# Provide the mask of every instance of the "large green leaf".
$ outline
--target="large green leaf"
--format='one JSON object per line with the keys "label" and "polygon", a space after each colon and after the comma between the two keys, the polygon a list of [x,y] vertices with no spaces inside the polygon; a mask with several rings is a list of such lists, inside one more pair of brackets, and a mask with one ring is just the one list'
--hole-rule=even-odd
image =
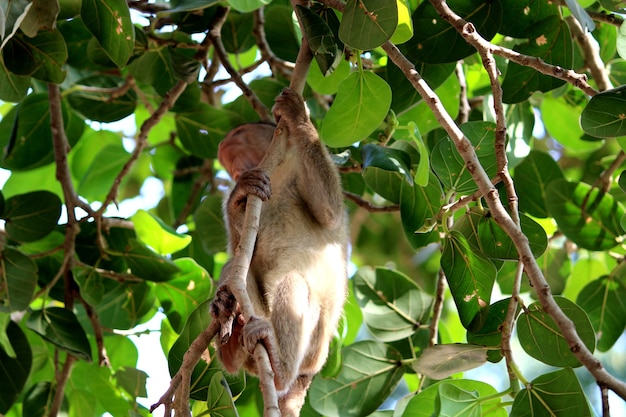
{"label": "large green leaf", "polygon": [[4,61],[7,68],[17,75],[31,75],[35,78],[48,82],[59,83],[64,81],[66,74],[64,66],[68,57],[68,51],[63,37],[57,29],[50,31],[43,31],[38,33],[36,37],[30,38],[22,33],[18,33],[7,45],[4,52]]}
{"label": "large green leaf", "polygon": [[384,80],[372,72],[366,71],[354,72],[340,84],[333,104],[324,119],[321,129],[320,136],[331,147],[343,147],[348,146],[367,137],[381,124],[389,111],[391,100],[391,89]]}
{"label": "large green leaf", "polygon": [[[530,41],[515,47],[516,51],[522,54],[538,57],[551,64],[566,68],[571,68],[573,61],[573,51],[572,38],[567,24],[559,17],[555,15],[542,20],[530,28],[526,36]],[[502,85],[503,93],[503,102],[508,103],[516,103],[524,101],[535,91],[546,92],[563,85],[565,81],[538,72],[531,67],[509,62]]]}
{"label": "large green leaf", "polygon": [[123,257],[133,274],[148,281],[160,282],[172,279],[175,273],[179,272],[179,268],[169,259],[159,255],[146,246],[134,239],[130,239],[121,254],[114,251],[112,254]]}
{"label": "large green leaf", "polygon": [[59,219],[61,212],[61,202],[57,195],[47,191],[36,191],[25,194],[14,196],[6,200],[6,205],[4,213],[2,217],[5,221],[6,232],[10,238],[20,242],[30,242],[43,238],[55,228]]}
{"label": "large green leaf", "polygon": [[[373,175],[369,170],[381,170],[394,173],[411,185],[413,185],[413,177],[411,174],[411,159],[408,153],[401,150],[388,147],[384,147],[374,144],[366,144],[361,147],[361,151],[363,162],[363,176],[369,184],[368,177]],[[383,190],[374,190],[381,191],[381,196],[385,194]]]}
{"label": "large green leaf", "polygon": [[626,326],[626,288],[623,282],[612,276],[604,276],[587,284],[580,292],[577,298],[577,304],[588,314],[592,324],[596,331],[597,337],[598,349],[603,352],[609,350],[623,333]]}
{"label": "large green leaf", "polygon": [[[433,5],[426,1],[419,5],[412,15],[414,32],[414,37],[403,45],[407,51],[407,56],[413,61],[419,61],[429,63],[450,63],[469,56],[476,51],[458,32],[439,15]],[[447,2],[450,8],[466,20],[471,22],[484,39],[489,40],[496,34],[501,24],[503,6],[499,0],[492,1],[476,0],[452,0]]]}
{"label": "large green leaf", "polygon": [[146,314],[154,308],[155,302],[155,297],[154,293],[146,283],[121,283],[110,280],[104,280],[104,293],[100,303],[95,306],[96,311],[100,319],[102,326],[115,329],[125,330],[133,327],[140,323]]}
{"label": "large green leaf", "polygon": [[229,114],[226,111],[209,106],[205,104],[200,104],[193,112],[178,113],[176,116],[176,128],[181,141],[186,149],[196,156],[211,159],[216,158],[218,144],[232,127]]}
{"label": "large green leaf", "polygon": [[[41,93],[34,93],[29,95],[20,103],[9,111],[0,122],[0,144],[5,150],[2,156],[1,166],[6,169],[15,170],[28,170],[42,166],[54,161],[53,141],[50,127],[49,104],[47,94]],[[71,146],[75,144],[82,131],[82,126],[72,127],[73,117],[72,112],[68,111],[64,104],[62,108],[64,125]],[[73,130],[79,128],[80,132]]]}
{"label": "large green leaf", "polygon": [[592,97],[580,116],[580,123],[582,128],[587,134],[597,137],[614,137],[626,135],[626,86],[621,86],[611,90],[604,91]]}
{"label": "large green leaf", "polygon": [[[479,330],[475,332],[467,331],[467,339],[468,343],[492,348],[487,352],[487,360],[495,363],[500,361],[503,356],[500,348],[502,340],[502,327],[507,314],[511,298],[506,298],[493,303],[490,307],[484,326]],[[518,306],[517,311],[521,308]]]}
{"label": "large green leaf", "polygon": [[[544,363],[554,366],[569,367],[581,366],[554,320],[548,315],[539,302],[535,302],[529,306],[525,312],[520,316],[517,322],[517,333],[522,347],[529,355]],[[585,311],[573,302],[563,297],[555,297],[556,302],[567,317],[573,322],[578,334],[587,348],[593,352],[596,343],[594,330]]]}
{"label": "large green leaf", "polygon": [[568,417],[575,415],[579,417],[590,417],[594,415],[590,410],[588,401],[576,376],[572,369],[567,368],[541,375],[535,379],[516,395],[510,414],[511,417],[535,417],[539,416]]}
{"label": "large green leaf", "polygon": [[318,65],[324,76],[331,74],[337,68],[343,57],[342,48],[341,50],[333,32],[324,19],[310,9],[297,4],[297,11],[299,19],[303,26],[311,50]]}
{"label": "large green leaf", "polygon": [[[409,400],[402,415],[404,417],[431,417],[435,415],[442,415],[468,416],[463,411],[470,411],[484,417],[507,417],[507,412],[500,404],[500,397],[496,389],[486,383],[467,379],[450,379],[432,384]],[[461,405],[459,412],[450,414],[438,414],[438,410],[449,409],[448,407]]]}
{"label": "large green leaf", "polygon": [[555,98],[548,95],[541,101],[541,114],[558,114],[560,117],[544,117],[543,119],[546,130],[553,137],[561,144],[565,146],[571,154],[584,153],[589,153],[601,148],[603,144],[603,140],[588,140],[593,138],[586,135],[580,125],[580,117],[586,99],[582,99],[578,93],[569,94],[565,97]]}
{"label": "large green leaf", "polygon": [[317,412],[329,417],[354,417],[368,415],[376,409],[389,395],[397,385],[403,374],[404,370],[399,353],[389,346],[380,342],[370,341],[360,341],[352,344],[342,350],[342,365],[339,373],[334,379],[315,378],[309,392],[309,401]]}
{"label": "large green leaf", "polygon": [[474,331],[479,330],[485,323],[489,309],[489,303],[497,272],[493,263],[483,255],[473,250],[465,237],[457,231],[451,231],[445,240],[441,260],[441,266],[445,274],[462,323],[466,329]]}
{"label": "large green leaf", "polygon": [[[463,234],[468,241],[471,247],[491,259],[508,260],[517,260],[519,256],[513,241],[495,221],[489,211],[474,207],[467,212],[461,217],[456,220],[452,230],[458,231]],[[522,230],[527,237],[529,245],[534,256],[537,257],[541,256],[547,248],[548,241],[547,236],[543,228],[536,222],[524,214],[520,214],[520,225]]]}
{"label": "large green leaf", "polygon": [[103,146],[97,149],[97,152],[93,158],[93,163],[89,165],[85,173],[79,180],[77,189],[80,195],[91,200],[104,201],[115,179],[130,156],[123,146],[120,140],[111,144],[102,143]]}
{"label": "large green leaf", "polygon": [[582,182],[569,182],[563,178],[551,182],[548,186],[546,196],[546,206],[549,212],[554,218],[560,230],[571,240],[581,247],[590,250],[606,250],[616,246],[620,241],[620,237],[625,233],[619,221],[625,214],[624,208],[620,202],[615,200],[613,196]]}
{"label": "large green leaf", "polygon": [[411,336],[419,326],[425,323],[428,319],[432,302],[432,297],[424,292],[411,280],[406,276],[397,271],[383,268],[375,268],[363,267],[357,271],[354,277],[354,286],[357,300],[362,311],[364,319],[371,333],[378,339],[384,341],[395,341]]}
{"label": "large green leaf", "polygon": [[549,154],[541,151],[532,150],[521,163],[518,164],[515,168],[513,177],[517,186],[516,190],[519,200],[519,206],[520,210],[536,217],[544,218],[550,216],[545,205],[547,187],[550,182],[564,177],[561,168]]}
{"label": "large green leaf", "polygon": [[37,265],[32,259],[15,249],[9,248],[5,248],[0,254],[0,310],[21,311],[26,310],[32,300],[37,283],[38,273]]}
{"label": "large green leaf", "polygon": [[402,223],[405,235],[412,246],[416,249],[424,246],[431,241],[438,238],[437,232],[431,230],[431,226],[434,226],[435,218],[441,207],[443,193],[439,182],[435,175],[430,175],[428,184],[425,188],[415,184],[412,186],[403,181],[401,184],[400,201],[400,211]]}
{"label": "large green leaf", "polygon": [[125,81],[122,78],[110,75],[98,75],[88,77],[78,81],[76,83],[87,87],[68,95],[68,100],[74,109],[90,120],[102,122],[113,122],[124,118],[133,113],[135,109],[137,97],[135,91],[131,89],[124,94],[114,96],[106,91],[106,89],[114,90],[121,87]]}
{"label": "large green leaf", "polygon": [[430,378],[438,380],[447,378],[453,374],[473,369],[486,363],[488,350],[486,347],[467,344],[438,344],[424,350],[422,354],[413,365],[414,369],[418,372],[427,376]]}
{"label": "large green leaf", "polygon": [[522,39],[527,37],[529,29],[538,22],[550,16],[558,16],[559,9],[557,4],[540,0],[502,0],[503,11],[502,22],[499,33],[513,37]]}
{"label": "large green leaf", "polygon": [[196,231],[194,236],[194,240],[199,240],[203,249],[210,254],[214,254],[225,250],[227,246],[226,231],[224,223],[222,207],[222,198],[217,195],[206,196],[201,203],[194,214],[194,220],[196,223]]}
{"label": "large green leaf", "polygon": [[25,97],[31,82],[30,76],[17,75],[10,72],[5,65],[2,55],[0,53],[0,100],[11,102],[16,102],[21,100]]}
{"label": "large green leaf", "polygon": [[91,347],[84,330],[73,312],[64,308],[56,307],[50,307],[45,309],[33,311],[28,318],[26,325],[30,329],[34,331],[45,339],[59,348],[80,358],[91,361]]}
{"label": "large green leaf", "polygon": [[30,372],[32,363],[32,355],[31,348],[25,335],[16,323],[9,321],[5,331],[7,335],[14,355],[11,355],[0,345],[0,393],[0,413],[7,413],[22,391]]}
{"label": "large green leaf", "polygon": [[345,8],[339,29],[339,36],[342,42],[355,49],[366,50],[370,50],[378,47],[391,38],[395,31],[398,23],[398,10],[396,2],[376,0],[348,0],[346,4]]}
{"label": "large green leaf", "polygon": [[116,65],[121,68],[126,64],[134,48],[134,27],[130,18],[130,12],[125,0],[83,0],[81,8],[81,16],[86,26],[96,38],[107,54]]}
{"label": "large green leaf", "polygon": [[0,39],[2,42],[0,50],[4,47],[5,43],[13,36],[18,29],[20,24],[23,20],[32,6],[32,0],[12,0],[5,3],[2,7],[3,17],[2,15],[3,23],[0,33]]}
{"label": "large green leaf", "polygon": [[[442,183],[445,189],[450,189],[462,194],[469,194],[478,189],[469,171],[451,139],[447,137],[434,146],[431,153],[431,167]],[[497,162],[495,152],[495,124],[487,122],[470,122],[459,126],[470,141],[482,166],[490,177],[496,176]]]}
{"label": "large green leaf", "polygon": [[139,210],[132,217],[132,221],[137,235],[140,240],[161,255],[168,255],[180,251],[191,242],[191,236],[178,233],[160,219],[156,217],[144,210]]}
{"label": "large green leaf", "polygon": [[155,293],[170,323],[175,331],[180,333],[185,322],[191,313],[200,304],[206,300],[208,295],[212,293],[212,281],[208,273],[191,258],[181,258],[173,262],[181,269],[174,278],[155,287]]}

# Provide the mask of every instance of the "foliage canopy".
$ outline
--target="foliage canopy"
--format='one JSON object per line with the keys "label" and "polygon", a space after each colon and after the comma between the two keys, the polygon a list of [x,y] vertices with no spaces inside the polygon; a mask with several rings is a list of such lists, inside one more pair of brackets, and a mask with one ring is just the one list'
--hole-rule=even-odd
{"label": "foliage canopy", "polygon": [[[622,28],[623,2],[612,0],[431,0],[323,0],[306,7],[283,0],[182,0],[154,3],[138,0],[11,0],[0,5],[0,124],[1,166],[9,175],[0,193],[0,217],[4,222],[0,250],[0,413],[6,417],[56,415],[150,415],[136,398],[146,397],[146,371],[137,369],[138,352],[125,332],[163,312],[161,347],[175,376],[191,343],[210,323],[208,304],[225,258],[226,241],[221,212],[222,192],[229,183],[216,159],[218,143],[229,130],[245,122],[268,120],[274,97],[291,81],[303,33],[314,56],[303,93],[323,141],[330,147],[340,171],[351,220],[353,276],[343,318],[324,371],[314,380],[302,415],[353,416],[512,415],[589,416],[626,394],[625,371],[611,366],[611,355],[626,326],[625,210],[626,110],[626,32]],[[194,415],[237,415],[262,415],[257,381],[244,375],[224,375],[217,363],[202,361],[193,368],[189,395]],[[465,372],[489,363],[506,364],[498,368],[504,389],[464,376]],[[143,193],[161,193],[155,206],[144,206],[134,198]],[[530,381],[528,375],[540,363],[552,365]],[[391,396],[394,409],[377,410]],[[132,214],[114,208],[132,206]]]}

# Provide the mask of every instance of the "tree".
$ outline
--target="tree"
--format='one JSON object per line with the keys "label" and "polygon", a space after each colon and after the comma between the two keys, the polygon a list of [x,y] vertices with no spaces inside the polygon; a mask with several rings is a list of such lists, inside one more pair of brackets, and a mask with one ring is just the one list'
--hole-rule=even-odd
{"label": "tree", "polygon": [[[145,395],[146,372],[137,369],[137,349],[122,333],[164,312],[160,339],[174,383],[161,400],[166,408],[201,415],[260,415],[258,381],[243,375],[224,375],[207,346],[210,317],[207,306],[226,256],[220,194],[228,182],[216,160],[217,145],[226,132],[245,121],[268,120],[274,97],[291,82],[301,84],[313,120],[338,162],[352,223],[354,273],[343,319],[324,371],[314,380],[303,415],[351,416],[512,415],[591,416],[590,400],[607,417],[610,397],[626,400],[626,373],[597,358],[609,358],[626,326],[624,254],[626,179],[625,174],[624,35],[619,32],[621,1],[468,0],[321,1],[304,8],[283,0],[179,1],[153,3],[141,0],[15,0],[1,4],[0,141],[4,150],[0,166],[10,174],[1,192],[0,216],[4,221],[0,261],[0,415],[74,415],[150,415],[135,399]],[[155,207],[141,207],[129,218],[116,217],[113,207],[130,202],[147,182],[161,184],[164,193]],[[503,390],[462,375],[489,362],[502,363]],[[315,58],[309,71],[295,59],[309,52],[302,31]],[[531,367],[543,363],[555,367],[530,380]],[[395,411],[375,411],[393,393]],[[519,364],[524,351],[533,359]],[[410,394],[398,398],[398,385]]]}

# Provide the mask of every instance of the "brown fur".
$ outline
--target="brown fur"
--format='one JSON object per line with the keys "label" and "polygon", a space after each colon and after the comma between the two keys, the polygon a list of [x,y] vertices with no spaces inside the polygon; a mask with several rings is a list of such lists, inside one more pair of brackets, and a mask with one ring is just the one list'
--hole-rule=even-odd
{"label": "brown fur", "polygon": [[[274,115],[289,132],[285,158],[269,177],[257,167],[270,144],[274,128],[270,125],[256,124],[243,125],[229,133],[220,146],[219,159],[237,183],[226,204],[226,213],[231,249],[239,243],[247,195],[254,194],[264,200],[255,250],[247,279],[247,289],[257,315],[245,324],[237,317],[230,340],[217,348],[219,356],[227,371],[234,372],[243,367],[256,374],[256,366],[250,353],[259,340],[267,348],[275,375],[275,384],[279,393],[279,405],[283,417],[298,416],[312,378],[325,363],[329,343],[336,328],[346,294],[348,230],[340,182],[337,171],[308,117],[302,99],[290,90],[285,90],[276,100]],[[221,285],[211,310],[215,316],[237,312],[232,295]],[[229,267],[229,263],[223,268],[221,284],[228,277]]]}

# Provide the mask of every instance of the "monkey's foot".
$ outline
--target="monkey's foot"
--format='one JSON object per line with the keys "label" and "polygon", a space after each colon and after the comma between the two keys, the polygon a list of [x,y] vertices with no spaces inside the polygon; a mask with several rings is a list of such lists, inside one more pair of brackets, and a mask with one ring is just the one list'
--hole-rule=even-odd
{"label": "monkey's foot", "polygon": [[288,88],[285,88],[280,95],[276,97],[273,109],[274,117],[277,123],[282,119],[284,119],[287,123],[290,133],[296,126],[308,124],[309,120],[304,104],[304,102],[300,95]]}
{"label": "monkey's foot", "polygon": [[237,308],[237,302],[234,296],[225,285],[218,289],[210,308],[211,314],[214,319],[219,322],[221,327],[220,332],[220,339],[221,343],[226,343],[233,331],[233,328],[237,314],[236,310]]}
{"label": "monkey's foot", "polygon": [[268,351],[271,359],[273,348],[272,344],[274,332],[271,323],[265,319],[257,317],[251,317],[249,321],[245,325],[243,329],[243,346],[251,353],[253,353],[257,343],[262,343]]}

